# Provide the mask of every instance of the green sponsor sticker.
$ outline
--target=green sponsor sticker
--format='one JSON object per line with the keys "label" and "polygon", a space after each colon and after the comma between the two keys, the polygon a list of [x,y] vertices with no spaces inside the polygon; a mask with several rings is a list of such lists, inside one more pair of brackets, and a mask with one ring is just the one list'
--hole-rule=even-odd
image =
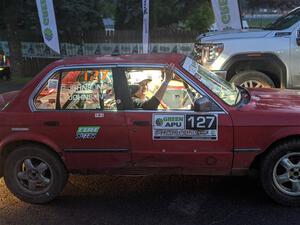
{"label": "green sponsor sticker", "polygon": [[99,126],[81,126],[79,127],[78,128],[76,134],[76,139],[95,139],[101,127]]}

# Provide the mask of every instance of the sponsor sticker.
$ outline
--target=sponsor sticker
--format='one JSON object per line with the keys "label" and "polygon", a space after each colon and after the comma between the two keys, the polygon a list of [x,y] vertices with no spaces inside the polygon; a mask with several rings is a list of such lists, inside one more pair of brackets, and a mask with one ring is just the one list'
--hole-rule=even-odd
{"label": "sponsor sticker", "polygon": [[104,113],[95,113],[95,118],[103,118],[104,117]]}
{"label": "sponsor sticker", "polygon": [[48,89],[52,89],[57,90],[58,89],[58,85],[59,81],[56,79],[49,79],[48,82]]}
{"label": "sponsor sticker", "polygon": [[184,129],[185,125],[185,122],[184,115],[155,115],[154,118],[154,129]]}
{"label": "sponsor sticker", "polygon": [[195,75],[198,69],[198,66],[196,62],[190,58],[188,57],[187,56],[183,64],[183,68],[190,73],[190,74]]}
{"label": "sponsor sticker", "polygon": [[82,126],[78,127],[78,128],[76,132],[76,139],[95,139],[100,129],[100,126]]}
{"label": "sponsor sticker", "polygon": [[166,140],[185,139],[208,140],[213,141],[218,139],[218,119],[217,114],[203,114],[199,115],[197,114],[177,115],[153,114],[152,122],[153,138],[155,140]]}

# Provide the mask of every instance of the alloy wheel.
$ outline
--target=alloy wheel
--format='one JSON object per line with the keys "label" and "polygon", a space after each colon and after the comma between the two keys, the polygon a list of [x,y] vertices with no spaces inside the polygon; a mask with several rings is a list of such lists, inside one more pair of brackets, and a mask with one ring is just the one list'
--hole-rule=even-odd
{"label": "alloy wheel", "polygon": [[288,195],[293,196],[300,196],[300,153],[289,153],[280,158],[275,165],[273,171],[273,181],[276,187],[282,192]]}

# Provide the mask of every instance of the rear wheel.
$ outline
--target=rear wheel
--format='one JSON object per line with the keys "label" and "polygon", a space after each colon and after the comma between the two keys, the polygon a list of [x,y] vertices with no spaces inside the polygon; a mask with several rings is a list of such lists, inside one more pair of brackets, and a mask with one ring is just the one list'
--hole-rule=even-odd
{"label": "rear wheel", "polygon": [[300,206],[300,141],[291,141],[280,145],[274,148],[264,159],[262,163],[261,170],[261,180],[263,187],[268,195],[274,200],[279,203],[290,206]]}
{"label": "rear wheel", "polygon": [[10,153],[5,161],[4,170],[4,179],[7,186],[14,195],[25,202],[39,204],[48,202],[54,199],[63,189],[68,179],[68,174],[61,160],[54,154],[44,147],[36,145],[28,145],[24,146],[20,146],[11,153]]}
{"label": "rear wheel", "polygon": [[243,71],[236,74],[230,81],[237,85],[247,88],[274,88],[275,86],[274,82],[265,74],[261,72],[252,70],[248,70],[250,71]]}

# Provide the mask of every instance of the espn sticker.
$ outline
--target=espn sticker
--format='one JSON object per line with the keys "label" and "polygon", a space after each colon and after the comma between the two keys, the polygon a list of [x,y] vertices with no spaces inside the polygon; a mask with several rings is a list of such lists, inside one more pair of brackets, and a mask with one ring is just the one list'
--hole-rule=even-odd
{"label": "espn sticker", "polygon": [[100,126],[81,126],[79,127],[78,128],[76,134],[76,139],[95,139],[100,129]]}

